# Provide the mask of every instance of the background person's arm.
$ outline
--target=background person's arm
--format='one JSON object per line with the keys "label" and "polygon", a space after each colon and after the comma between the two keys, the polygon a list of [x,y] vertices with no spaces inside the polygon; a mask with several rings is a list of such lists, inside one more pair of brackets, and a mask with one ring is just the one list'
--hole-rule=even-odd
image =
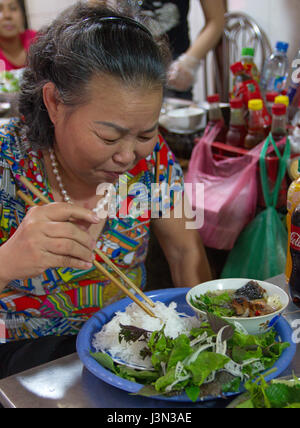
{"label": "background person's arm", "polygon": [[202,60],[210,50],[216,46],[223,32],[225,20],[224,17],[225,13],[224,0],[200,0],[205,19],[205,26],[200,32],[198,36],[185,53],[171,65],[169,76],[169,86],[180,91],[188,90],[194,83],[197,71],[200,65]]}

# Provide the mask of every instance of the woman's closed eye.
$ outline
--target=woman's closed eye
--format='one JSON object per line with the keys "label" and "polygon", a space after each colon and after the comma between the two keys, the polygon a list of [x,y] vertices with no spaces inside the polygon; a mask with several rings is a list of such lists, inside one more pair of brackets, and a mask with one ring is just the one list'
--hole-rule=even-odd
{"label": "woman's closed eye", "polygon": [[138,139],[140,142],[148,142],[155,138],[156,138],[157,134],[154,135],[150,136],[139,136]]}

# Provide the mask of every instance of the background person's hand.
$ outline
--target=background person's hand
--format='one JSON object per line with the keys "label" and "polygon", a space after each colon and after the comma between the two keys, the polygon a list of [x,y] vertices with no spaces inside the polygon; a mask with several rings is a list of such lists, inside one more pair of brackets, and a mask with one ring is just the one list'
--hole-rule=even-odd
{"label": "background person's hand", "polygon": [[[46,269],[60,267],[64,268],[85,269],[91,269],[94,258],[93,251],[96,247],[96,243],[88,232],[88,226],[99,223],[99,221],[93,212],[81,207],[75,205],[63,203],[52,203],[48,205],[33,207],[29,211],[13,236],[5,243],[0,248],[0,283],[8,283],[12,280],[17,279],[23,280],[35,277],[43,273]],[[86,224],[87,228],[82,227],[82,224]]]}
{"label": "background person's hand", "polygon": [[199,67],[201,63],[201,61],[191,56],[184,54],[171,64],[168,74],[168,87],[180,91],[186,91],[190,89],[194,85]]}

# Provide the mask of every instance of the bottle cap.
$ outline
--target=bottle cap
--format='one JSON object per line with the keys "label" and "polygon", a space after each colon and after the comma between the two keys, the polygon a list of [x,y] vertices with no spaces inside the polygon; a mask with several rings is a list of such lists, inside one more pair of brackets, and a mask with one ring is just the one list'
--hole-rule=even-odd
{"label": "bottle cap", "polygon": [[285,104],[287,108],[289,105],[289,97],[284,95],[280,95],[275,98],[275,104]]}
{"label": "bottle cap", "polygon": [[242,57],[245,56],[249,56],[254,57],[255,53],[255,52],[254,48],[248,47],[244,47],[242,50]]}
{"label": "bottle cap", "polygon": [[282,41],[278,41],[276,45],[276,49],[281,52],[286,53],[288,51],[289,45],[288,43]]}
{"label": "bottle cap", "polygon": [[249,101],[248,106],[249,109],[254,111],[258,111],[263,109],[263,103],[262,99],[253,99]]}
{"label": "bottle cap", "polygon": [[214,94],[207,97],[207,102],[210,103],[216,103],[220,102],[220,98],[219,94]]}
{"label": "bottle cap", "polygon": [[271,91],[267,93],[266,96],[266,100],[269,102],[273,102],[273,103],[275,102],[275,98],[280,95],[278,94],[280,93],[273,91]]}
{"label": "bottle cap", "polygon": [[230,68],[232,72],[234,75],[240,72],[245,71],[245,69],[242,63],[243,62],[237,62],[233,64]]}
{"label": "bottle cap", "polygon": [[243,100],[240,98],[235,98],[230,100],[230,107],[234,109],[238,109],[243,108]]}
{"label": "bottle cap", "polygon": [[284,104],[277,104],[277,103],[272,106],[272,111],[273,115],[278,116],[286,115],[287,109],[286,105]]}

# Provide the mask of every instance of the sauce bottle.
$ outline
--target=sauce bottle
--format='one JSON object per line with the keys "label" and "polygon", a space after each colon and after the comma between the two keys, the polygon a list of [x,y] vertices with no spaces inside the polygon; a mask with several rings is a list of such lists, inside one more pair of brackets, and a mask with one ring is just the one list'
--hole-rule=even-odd
{"label": "sauce bottle", "polygon": [[230,124],[226,139],[226,144],[238,147],[243,147],[245,138],[247,134],[247,129],[246,122],[244,118],[243,100],[238,98],[230,100],[231,113],[230,118]]}
{"label": "sauce bottle", "polygon": [[248,106],[249,111],[248,132],[245,138],[244,145],[245,149],[251,149],[257,145],[265,139],[265,125],[263,115],[263,101],[260,99],[254,99],[249,101]]}
{"label": "sauce bottle", "polygon": [[286,105],[282,104],[274,104],[272,108],[272,123],[271,132],[275,142],[279,141],[285,137],[287,136],[287,109]]}
{"label": "sauce bottle", "polygon": [[215,94],[207,97],[207,101],[209,104],[209,120],[207,126],[211,129],[219,123],[223,126],[222,127],[220,131],[216,137],[216,141],[225,143],[226,139],[226,135],[227,131],[223,115],[220,106],[220,98],[219,94]]}
{"label": "sauce bottle", "polygon": [[255,52],[254,48],[248,47],[243,47],[242,52],[241,61],[247,73],[248,74],[250,74],[258,83],[260,80],[260,76],[257,65],[255,64],[254,59]]}
{"label": "sauce bottle", "polygon": [[242,63],[243,62],[236,62],[230,67],[231,71],[233,74],[233,85],[232,98],[240,97],[239,96],[240,92],[243,87],[244,83],[252,80],[252,76],[246,72],[246,71]]}
{"label": "sauce bottle", "polygon": [[278,95],[275,99],[275,104],[282,104],[286,105],[287,109],[289,106],[289,97],[285,95]]}
{"label": "sauce bottle", "polygon": [[272,114],[272,109],[273,105],[275,102],[276,97],[279,96],[279,93],[275,91],[269,91],[271,92],[267,92],[266,97],[266,107],[269,113]]}

